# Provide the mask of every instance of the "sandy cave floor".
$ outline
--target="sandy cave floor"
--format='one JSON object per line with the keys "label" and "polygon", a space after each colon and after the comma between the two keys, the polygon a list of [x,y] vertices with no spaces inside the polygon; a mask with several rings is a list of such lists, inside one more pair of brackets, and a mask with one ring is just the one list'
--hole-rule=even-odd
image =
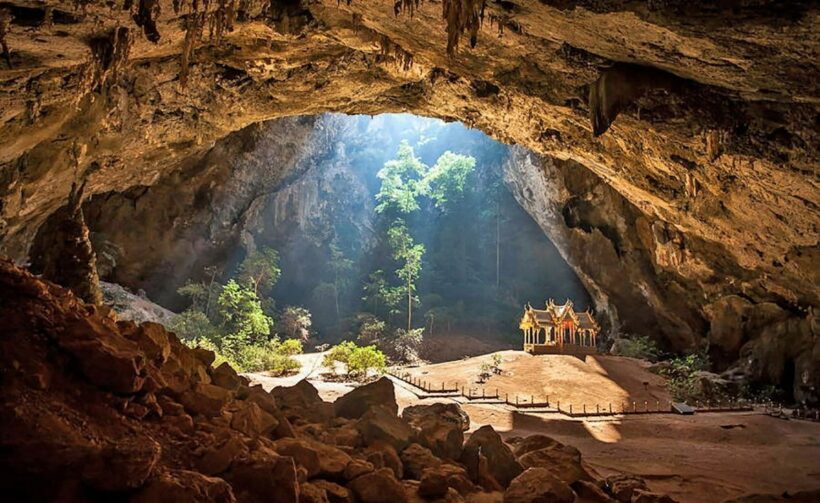
{"label": "sandy cave floor", "polygon": [[[820,484],[820,424],[802,421],[784,421],[755,412],[735,413],[703,413],[693,416],[663,415],[619,416],[578,419],[552,413],[521,413],[503,405],[461,403],[471,419],[471,430],[489,423],[506,438],[537,433],[545,434],[579,449],[587,466],[602,476],[623,472],[643,476],[652,490],[668,494],[681,502],[700,503],[719,502],[748,493],[778,493],[818,488]],[[585,362],[571,357],[531,356],[519,351],[504,351],[502,368],[508,373],[489,379],[488,389],[498,387],[502,394],[511,389],[544,390],[569,401],[593,403],[614,395],[633,400],[668,399],[661,378],[647,371],[643,362],[619,357],[597,356]],[[298,355],[303,367],[298,374],[282,378],[256,374],[248,375],[267,389],[292,385],[305,378],[315,385],[325,400],[332,401],[353,388],[353,383],[322,382],[321,353]],[[456,381],[468,378],[486,356],[408,369],[415,375]],[[396,396],[400,407],[450,399],[419,399],[408,386],[396,383]]]}

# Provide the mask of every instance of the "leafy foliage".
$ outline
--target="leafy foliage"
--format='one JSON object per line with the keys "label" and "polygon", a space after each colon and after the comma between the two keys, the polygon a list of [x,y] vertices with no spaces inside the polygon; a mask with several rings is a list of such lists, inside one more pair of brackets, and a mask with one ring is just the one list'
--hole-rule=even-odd
{"label": "leafy foliage", "polygon": [[420,361],[420,353],[423,341],[423,337],[424,327],[408,330],[401,328],[397,329],[393,338],[392,338],[390,346],[392,350],[393,357],[403,362],[416,363]]}
{"label": "leafy foliage", "polygon": [[274,249],[266,247],[261,249],[252,251],[243,261],[239,267],[239,278],[240,282],[251,287],[256,295],[261,292],[268,293],[273,287],[281,275],[281,270],[279,266],[279,253]]}
{"label": "leafy foliage", "polygon": [[424,181],[426,194],[433,200],[437,208],[442,209],[449,203],[463,194],[465,184],[468,176],[473,170],[476,164],[475,158],[446,151],[438,160],[425,177]]}
{"label": "leafy foliage", "polygon": [[615,349],[618,355],[654,361],[659,357],[659,349],[655,341],[646,336],[632,335],[619,339]]}
{"label": "leafy foliage", "polygon": [[288,306],[282,312],[279,321],[279,325],[282,331],[292,338],[298,338],[302,340],[307,340],[310,335],[310,328],[312,324],[311,313],[306,309],[302,307]]}
{"label": "leafy foliage", "polygon": [[257,341],[270,334],[274,321],[264,313],[259,298],[251,288],[241,285],[232,279],[224,287],[218,299],[217,303],[219,310],[219,315],[222,320],[222,325],[226,333],[226,338],[237,340],[243,343]]}
{"label": "leafy foliage", "polygon": [[345,367],[348,376],[354,378],[361,379],[365,379],[371,371],[383,372],[386,365],[385,355],[374,345],[364,346],[358,346],[354,343],[350,341],[344,341],[330,349],[325,355],[323,361],[323,365],[332,369],[335,371],[337,362]]}

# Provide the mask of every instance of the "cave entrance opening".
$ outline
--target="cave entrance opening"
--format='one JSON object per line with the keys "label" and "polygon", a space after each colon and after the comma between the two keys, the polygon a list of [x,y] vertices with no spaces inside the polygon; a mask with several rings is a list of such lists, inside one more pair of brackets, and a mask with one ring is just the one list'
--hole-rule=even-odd
{"label": "cave entrance opening", "polygon": [[[439,359],[521,346],[517,322],[524,304],[542,305],[548,298],[570,299],[583,310],[593,305],[580,281],[542,229],[519,204],[510,189],[514,148],[460,124],[406,114],[361,115],[328,114],[280,119],[250,126],[221,140],[184,173],[173,173],[154,184],[91,197],[84,206],[102,280],[136,291],[144,290],[149,298],[184,317],[176,331],[192,337],[223,307],[226,292],[240,303],[242,282],[249,283],[263,311],[272,321],[272,331],[286,337],[311,333],[309,344],[335,343],[343,339],[368,340],[384,332],[412,333],[431,339],[445,337],[454,354],[436,354]],[[310,328],[300,325],[309,316]]]}

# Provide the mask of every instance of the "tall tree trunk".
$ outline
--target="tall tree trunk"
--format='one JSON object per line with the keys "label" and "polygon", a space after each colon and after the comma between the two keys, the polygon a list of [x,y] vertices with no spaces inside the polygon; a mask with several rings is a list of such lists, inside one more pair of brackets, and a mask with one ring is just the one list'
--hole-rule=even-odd
{"label": "tall tree trunk", "polygon": [[408,280],[407,288],[408,290],[408,333],[412,327],[412,293],[411,284],[412,284],[410,280]]}

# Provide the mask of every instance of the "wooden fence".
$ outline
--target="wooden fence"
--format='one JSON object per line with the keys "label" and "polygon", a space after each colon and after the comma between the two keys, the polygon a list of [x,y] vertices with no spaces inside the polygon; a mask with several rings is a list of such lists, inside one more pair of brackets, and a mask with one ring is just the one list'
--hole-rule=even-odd
{"label": "wooden fence", "polygon": [[[511,398],[508,393],[501,397],[498,390],[488,392],[486,388],[460,386],[456,383],[435,382],[415,377],[408,373],[399,373],[393,370],[387,370],[388,374],[433,396],[460,397],[472,402],[481,401],[489,401],[522,410],[543,409],[552,409],[547,412],[557,412],[572,417],[588,417],[622,415],[661,414],[674,414],[671,401],[639,401],[598,404],[563,404],[559,401],[552,403],[549,396],[523,395],[514,394]],[[737,400],[731,401],[697,402],[693,408],[697,412],[737,412],[754,410],[753,404]]]}

